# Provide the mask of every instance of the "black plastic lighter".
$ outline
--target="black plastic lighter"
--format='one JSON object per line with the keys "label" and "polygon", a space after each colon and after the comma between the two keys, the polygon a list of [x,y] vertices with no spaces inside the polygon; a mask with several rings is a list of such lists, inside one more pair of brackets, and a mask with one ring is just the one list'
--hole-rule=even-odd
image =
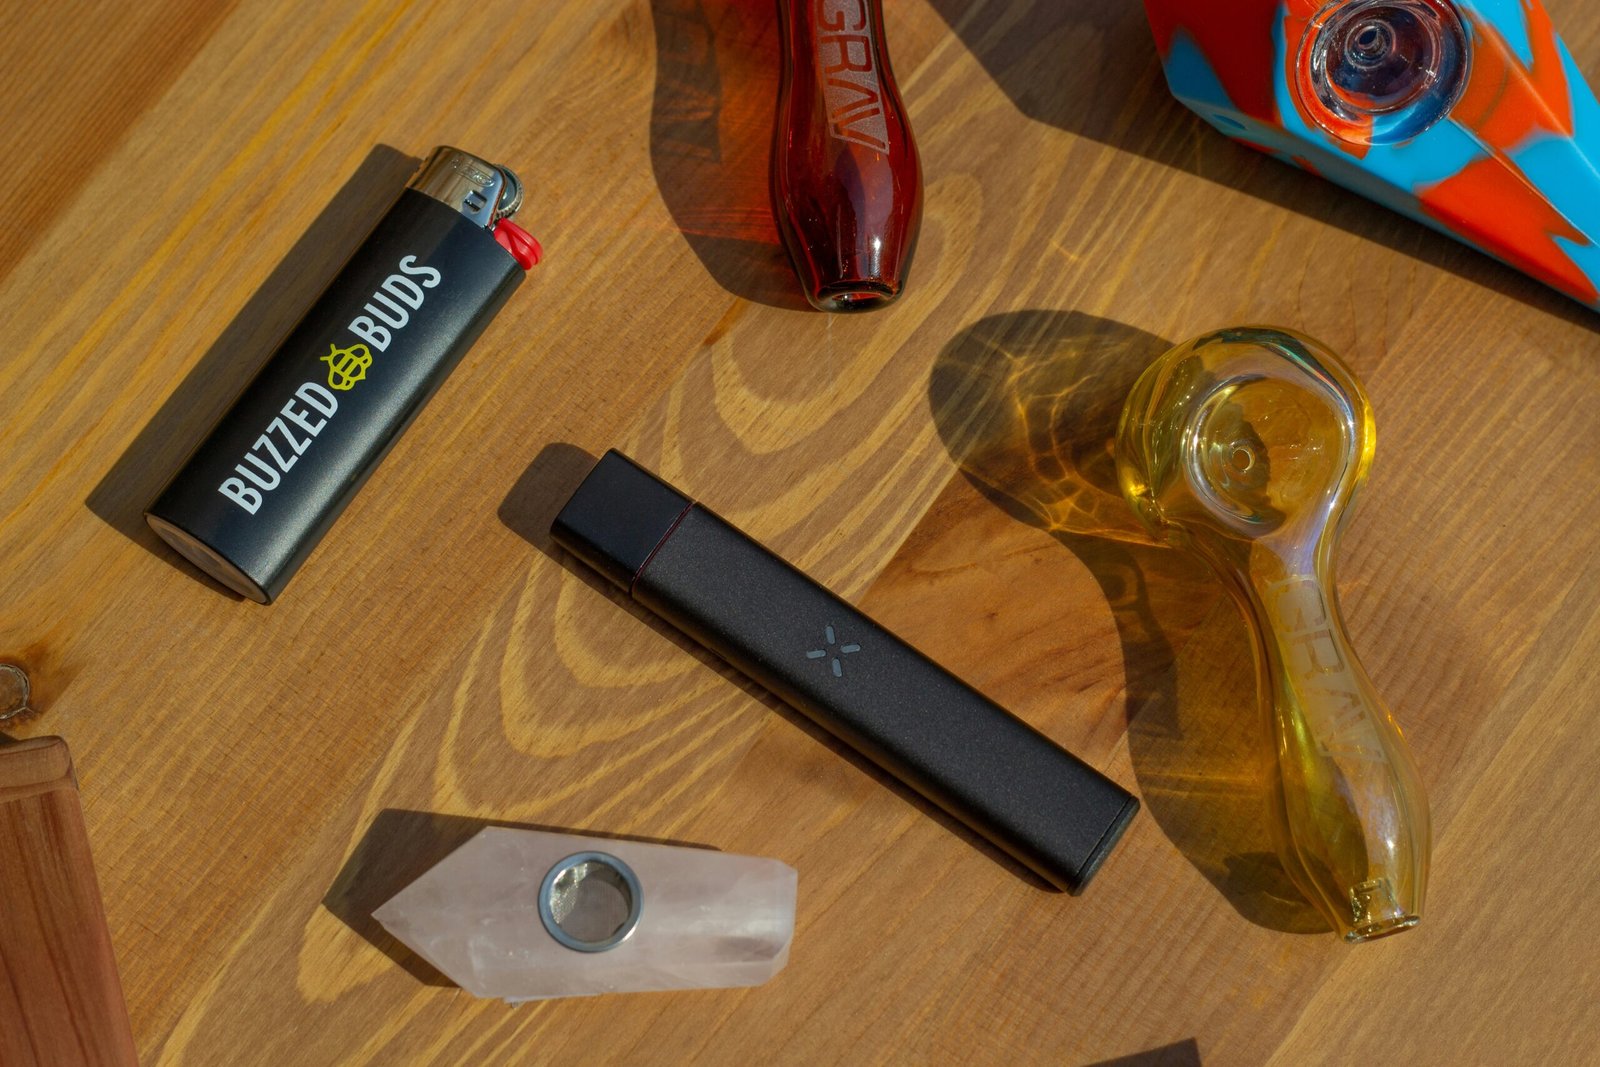
{"label": "black plastic lighter", "polygon": [[179,552],[230,589],[264,604],[273,600],[539,257],[538,244],[508,219],[521,204],[522,188],[513,172],[456,149],[441,146],[422,164],[397,201],[145,514],[152,528]]}
{"label": "black plastic lighter", "polygon": [[1054,885],[1077,893],[1088,882],[1139,809],[1133,796],[732,526],[614,450],[602,458],[554,520],[553,538],[642,604],[704,645]]}

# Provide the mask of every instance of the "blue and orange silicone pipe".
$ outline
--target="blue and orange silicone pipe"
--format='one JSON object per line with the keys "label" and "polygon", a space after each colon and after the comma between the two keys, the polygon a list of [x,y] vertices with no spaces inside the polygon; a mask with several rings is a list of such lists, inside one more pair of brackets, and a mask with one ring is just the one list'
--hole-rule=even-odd
{"label": "blue and orange silicone pipe", "polygon": [[1539,0],[1146,0],[1147,11],[1173,94],[1211,124],[1237,141],[1336,182],[1470,245],[1600,311],[1600,106]]}

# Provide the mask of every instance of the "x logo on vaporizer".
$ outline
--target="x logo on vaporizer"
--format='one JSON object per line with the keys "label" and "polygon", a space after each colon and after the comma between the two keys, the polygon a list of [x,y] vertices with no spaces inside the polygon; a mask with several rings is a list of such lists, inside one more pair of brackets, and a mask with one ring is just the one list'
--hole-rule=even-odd
{"label": "x logo on vaporizer", "polygon": [[856,643],[841,644],[837,638],[835,627],[830,624],[824,627],[825,647],[806,652],[806,658],[813,660],[831,658],[831,670],[834,677],[842,677],[843,671],[842,656],[861,651],[861,646]]}

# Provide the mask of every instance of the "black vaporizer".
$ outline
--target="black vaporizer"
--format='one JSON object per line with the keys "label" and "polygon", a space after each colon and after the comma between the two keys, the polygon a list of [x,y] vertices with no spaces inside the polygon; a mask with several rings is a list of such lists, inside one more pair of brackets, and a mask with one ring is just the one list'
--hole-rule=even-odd
{"label": "black vaporizer", "polygon": [[175,549],[226,587],[264,604],[275,598],[399,437],[539,258],[538,244],[509,219],[521,204],[522,187],[513,172],[455,148],[439,147],[425,160],[396,202],[145,513],[148,523]]}
{"label": "black vaporizer", "polygon": [[1140,807],[1132,795],[721,518],[614,450],[597,463],[553,522],[553,539],[645,606],[737,668],[1058,888],[1079,892],[1109,854]]}

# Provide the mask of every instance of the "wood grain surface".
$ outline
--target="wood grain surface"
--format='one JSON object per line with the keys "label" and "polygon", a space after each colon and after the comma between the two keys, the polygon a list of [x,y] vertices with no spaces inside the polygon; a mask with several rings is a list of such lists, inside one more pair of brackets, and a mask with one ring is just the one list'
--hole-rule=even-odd
{"label": "wood grain surface", "polygon": [[[0,398],[0,656],[30,669],[37,711],[9,736],[63,735],[76,756],[87,823],[140,1054],[145,1064],[1578,1063],[1600,1056],[1597,662],[1600,655],[1600,317],[1432,232],[1222,139],[1168,97],[1138,3],[1100,0],[888,0],[887,29],[926,170],[926,223],[906,298],[880,314],[830,318],[800,307],[764,202],[777,43],[769,4],[731,0],[365,2],[150,0],[0,7]],[[1169,343],[1243,321],[1292,326],[1330,343],[1364,378],[1379,416],[1378,464],[1340,555],[1340,589],[1357,648],[1409,735],[1431,797],[1437,843],[1426,916],[1415,933],[1352,949],[1335,941],[1285,884],[1260,817],[1251,663],[1237,612],[1197,565],[1142,541],[1113,491],[1104,436],[1132,378]],[[548,519],[594,453],[623,446],[1142,796],[1146,810],[1084,896],[1052,894],[614,594],[548,543]],[[273,607],[241,602],[203,580],[144,528],[143,509],[436,143],[454,143],[518,169],[546,257]],[[487,822],[646,837],[782,858],[801,872],[798,928],[788,969],[762,988],[506,1005],[473,1000],[382,933],[370,910]],[[1600,10],[1576,0],[1548,0],[1581,68],[1600,78]]]}

